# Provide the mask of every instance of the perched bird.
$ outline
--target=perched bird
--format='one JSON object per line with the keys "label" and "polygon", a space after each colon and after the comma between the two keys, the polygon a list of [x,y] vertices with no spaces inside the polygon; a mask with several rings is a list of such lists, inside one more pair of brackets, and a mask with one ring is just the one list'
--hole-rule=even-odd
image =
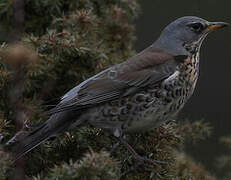
{"label": "perched bird", "polygon": [[139,156],[125,140],[121,138],[123,134],[135,132],[142,132],[154,127],[158,127],[162,123],[175,116],[183,107],[193,93],[198,78],[199,70],[199,53],[201,45],[207,34],[216,29],[226,27],[229,23],[219,22],[209,22],[201,18],[192,16],[186,16],[178,19],[169,24],[162,32],[159,38],[150,46],[135,56],[120,64],[115,65],[99,73],[83,82],[66,93],[61,99],[60,103],[49,112],[50,118],[32,131],[24,136],[20,143],[15,145],[16,153],[16,160],[28,152],[50,137],[64,131],[69,130],[81,124],[88,123],[96,127],[104,129],[120,139],[121,143],[125,145],[134,155],[137,160],[146,160]]}

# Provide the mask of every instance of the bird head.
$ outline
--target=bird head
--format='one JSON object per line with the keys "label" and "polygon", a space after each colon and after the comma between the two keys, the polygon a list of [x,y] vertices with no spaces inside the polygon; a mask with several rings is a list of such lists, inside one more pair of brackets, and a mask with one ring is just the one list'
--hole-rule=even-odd
{"label": "bird head", "polygon": [[177,55],[178,54],[185,54],[187,55],[199,51],[201,45],[207,34],[217,29],[219,29],[227,26],[230,24],[223,22],[210,22],[201,18],[193,16],[187,16],[179,18],[168,25],[162,32],[159,39],[154,43],[154,46],[163,49],[169,53]]}

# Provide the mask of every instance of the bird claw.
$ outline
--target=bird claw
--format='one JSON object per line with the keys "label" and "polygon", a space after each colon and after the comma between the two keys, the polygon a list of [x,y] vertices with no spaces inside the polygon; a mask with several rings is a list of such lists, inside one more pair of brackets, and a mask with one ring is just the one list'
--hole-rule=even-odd
{"label": "bird claw", "polygon": [[137,165],[139,166],[140,165],[148,165],[146,164],[152,165],[158,167],[160,167],[160,164],[167,164],[166,162],[162,161],[154,160],[144,157],[143,157],[136,153],[136,152],[124,139],[120,138],[119,137],[120,143],[121,143],[132,153],[134,158],[138,163]]}
{"label": "bird claw", "polygon": [[110,154],[113,154],[119,146],[120,144],[120,142],[116,142],[118,143],[114,144],[110,152]]}
{"label": "bird claw", "polygon": [[149,167],[149,165],[155,166],[159,168],[161,167],[161,165],[167,164],[166,162],[162,161],[154,160],[144,157],[141,156],[137,154],[138,155],[134,155],[134,158],[136,162],[138,162],[137,166],[144,165]]}
{"label": "bird claw", "polygon": [[159,164],[167,164],[167,162],[155,160],[149,159],[145,157],[139,156],[141,155],[135,154],[137,155],[134,155],[135,164],[131,167],[130,168],[130,169],[121,174],[120,178],[118,179],[122,179],[125,176],[132,172],[137,170],[140,166],[142,166],[146,168],[152,168],[154,166],[159,168],[162,166]]}

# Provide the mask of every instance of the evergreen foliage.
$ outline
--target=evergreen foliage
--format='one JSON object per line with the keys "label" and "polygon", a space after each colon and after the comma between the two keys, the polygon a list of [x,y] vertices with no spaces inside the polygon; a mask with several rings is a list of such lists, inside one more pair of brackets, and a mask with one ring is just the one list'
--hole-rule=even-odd
{"label": "evergreen foliage", "polygon": [[223,180],[227,180],[231,179],[231,171],[230,173],[231,165],[231,137],[222,137],[220,140],[220,145],[225,145],[227,149],[227,150],[226,154],[224,154],[217,158],[216,167],[218,169],[218,173],[219,177],[223,179]]}
{"label": "evergreen foliage", "polygon": [[[4,145],[22,126],[23,132],[32,129],[34,125],[49,118],[43,113],[52,105],[56,104],[59,98],[68,90],[98,72],[114,64],[119,63],[135,54],[132,46],[135,38],[133,20],[140,11],[137,1],[131,0],[66,0],[25,0],[25,14],[24,35],[19,42],[13,44],[7,43],[7,37],[1,38],[0,55],[0,140]],[[121,145],[111,154],[109,153],[117,140],[107,134],[102,130],[88,126],[78,127],[74,131],[62,133],[59,137],[44,143],[35,149],[24,158],[25,162],[24,170],[27,178],[36,180],[57,179],[106,180],[124,179],[131,180],[139,179],[172,180],[184,179],[207,180],[216,180],[205,169],[183,153],[184,141],[188,140],[197,141],[209,135],[211,129],[209,125],[202,121],[191,123],[187,121],[177,124],[171,121],[154,130],[141,134],[135,134],[128,136],[128,141],[140,154],[165,163],[155,166],[143,166],[135,167],[135,163],[130,153]],[[7,148],[0,147],[0,179],[11,179],[15,177],[17,166],[10,161],[11,157]],[[0,2],[0,18],[2,22],[0,26],[11,31],[14,27],[12,23],[13,14],[12,9],[13,1],[4,0]],[[23,124],[17,124],[17,118],[25,120]]]}

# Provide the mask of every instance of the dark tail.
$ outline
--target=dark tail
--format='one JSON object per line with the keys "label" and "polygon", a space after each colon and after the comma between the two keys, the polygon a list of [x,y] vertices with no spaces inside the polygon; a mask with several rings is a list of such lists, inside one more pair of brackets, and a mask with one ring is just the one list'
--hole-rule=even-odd
{"label": "dark tail", "polygon": [[15,154],[15,161],[20,158],[31,150],[39,145],[50,137],[68,129],[69,127],[73,122],[73,113],[67,112],[61,112],[51,116],[49,120],[43,123],[36,128],[31,132],[27,134],[17,142],[13,145],[13,149],[12,150]]}

